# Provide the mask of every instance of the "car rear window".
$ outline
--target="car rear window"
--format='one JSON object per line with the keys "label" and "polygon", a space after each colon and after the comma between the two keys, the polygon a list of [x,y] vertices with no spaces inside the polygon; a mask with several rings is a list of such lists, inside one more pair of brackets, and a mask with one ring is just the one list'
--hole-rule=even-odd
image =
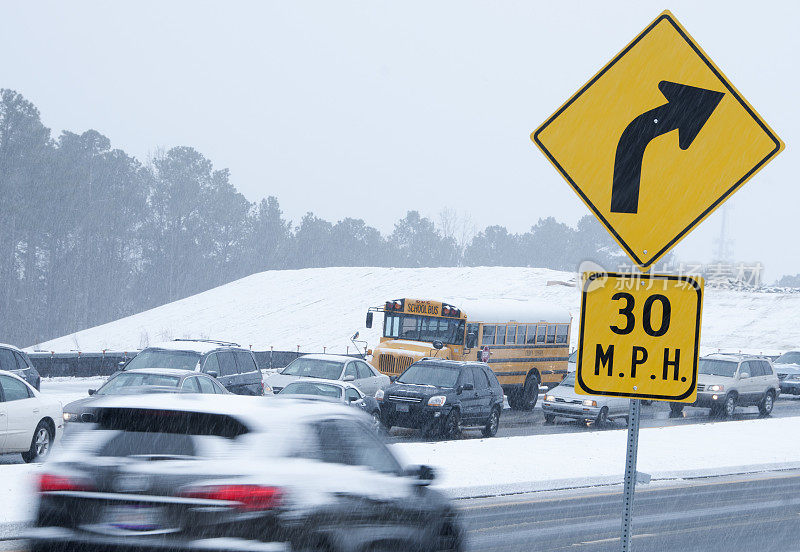
{"label": "car rear window", "polygon": [[192,436],[188,435],[147,432],[129,432],[125,431],[113,436],[98,452],[98,456],[113,457],[138,457],[161,458],[192,457],[196,456],[196,448]]}
{"label": "car rear window", "polygon": [[173,436],[180,435],[203,436],[215,436],[233,439],[248,432],[248,428],[240,421],[231,416],[219,414],[170,410],[118,408],[104,408],[99,410],[97,420],[98,429],[113,430],[128,432],[169,434]]}

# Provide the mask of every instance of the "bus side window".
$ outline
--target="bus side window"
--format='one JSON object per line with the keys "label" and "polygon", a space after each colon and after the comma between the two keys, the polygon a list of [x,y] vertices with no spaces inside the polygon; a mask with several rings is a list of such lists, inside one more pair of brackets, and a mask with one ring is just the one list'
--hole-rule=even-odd
{"label": "bus side window", "polygon": [[521,324],[517,326],[517,331],[516,344],[521,345],[525,344],[525,336],[526,326]]}
{"label": "bus side window", "polygon": [[530,324],[527,327],[527,338],[525,342],[527,344],[535,344],[536,340],[536,325]]}
{"label": "bus side window", "polygon": [[547,343],[555,343],[556,331],[556,325],[548,325],[547,336]]}
{"label": "bus side window", "polygon": [[536,343],[545,343],[545,337],[547,325],[541,324],[537,326],[536,341]]}
{"label": "bus side window", "polygon": [[504,345],[506,342],[505,338],[506,330],[506,325],[498,325],[496,333],[495,342],[496,345]]}
{"label": "bus side window", "polygon": [[482,340],[481,344],[485,346],[494,344],[494,338],[496,326],[492,325],[483,325],[483,331]]}
{"label": "bus side window", "polygon": [[516,340],[516,336],[517,326],[516,324],[508,324],[507,329],[506,343],[511,345],[515,344]]}
{"label": "bus side window", "polygon": [[569,325],[565,324],[559,324],[557,327],[556,339],[556,343],[560,343],[564,344],[567,343],[568,334],[569,330]]}

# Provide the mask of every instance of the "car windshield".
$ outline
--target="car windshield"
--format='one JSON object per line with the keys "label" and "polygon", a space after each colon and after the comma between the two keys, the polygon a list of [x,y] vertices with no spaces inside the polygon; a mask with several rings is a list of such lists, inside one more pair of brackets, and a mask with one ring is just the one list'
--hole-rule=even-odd
{"label": "car windshield", "polygon": [[294,382],[282,389],[279,394],[312,395],[327,397],[339,399],[342,395],[342,389],[335,385],[326,384],[311,382]]}
{"label": "car windshield", "polygon": [[736,372],[737,366],[736,362],[714,359],[700,359],[698,372],[701,374],[713,375],[727,377],[733,377]]}
{"label": "car windshield", "polygon": [[565,377],[559,385],[561,386],[568,387],[574,387],[575,385],[575,375],[574,373],[570,373]]}
{"label": "car windshield", "polygon": [[200,359],[200,353],[189,351],[176,351],[161,349],[145,349],[137,355],[125,366],[125,370],[130,370],[148,368],[165,368],[189,370],[194,370]]}
{"label": "car windshield", "polygon": [[780,364],[796,364],[800,365],[800,352],[796,351],[791,351],[783,354],[778,357],[773,363]]}
{"label": "car windshield", "polygon": [[326,379],[339,379],[343,368],[344,362],[309,358],[305,357],[301,357],[296,359],[280,372],[284,375],[288,375],[304,377],[312,377]]}
{"label": "car windshield", "polygon": [[409,367],[396,381],[400,383],[410,384],[425,385],[440,387],[454,388],[456,384],[460,372],[458,368],[431,364],[414,364]]}
{"label": "car windshield", "polygon": [[176,376],[172,376],[147,373],[123,372],[112,378],[99,388],[96,394],[101,395],[112,395],[124,392],[125,388],[144,386],[156,386],[177,387],[180,378]]}

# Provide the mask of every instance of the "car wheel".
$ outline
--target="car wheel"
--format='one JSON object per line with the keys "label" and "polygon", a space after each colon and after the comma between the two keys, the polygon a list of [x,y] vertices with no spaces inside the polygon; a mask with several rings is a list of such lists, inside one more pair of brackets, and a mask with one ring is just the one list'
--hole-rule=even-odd
{"label": "car wheel", "polygon": [[500,412],[499,408],[493,408],[486,426],[482,430],[482,435],[485,437],[493,437],[496,435],[499,428]]}
{"label": "car wheel", "polygon": [[38,460],[44,460],[48,455],[51,449],[54,435],[48,423],[42,419],[37,426],[32,439],[31,448],[27,451],[21,454],[22,458],[27,464]]}
{"label": "car wheel", "polygon": [[553,424],[555,420],[556,416],[552,414],[546,414],[544,415],[545,423],[549,424]]}
{"label": "car wheel", "polygon": [[453,527],[451,523],[444,523],[440,530],[440,532],[436,548],[436,552],[461,552],[463,549],[463,542],[459,535],[457,530]]}
{"label": "car wheel", "polygon": [[774,395],[772,391],[768,391],[765,396],[759,405],[759,411],[761,415],[766,416],[770,415],[772,411],[774,404]]}
{"label": "car wheel", "polygon": [[722,414],[727,417],[731,417],[734,413],[737,405],[737,398],[735,394],[731,394],[726,397],[725,403],[722,408]]}
{"label": "car wheel", "polygon": [[597,427],[605,427],[608,422],[608,407],[602,407],[594,422]]}
{"label": "car wheel", "polygon": [[684,408],[684,404],[680,403],[670,403],[670,411],[674,413],[678,414],[682,412]]}
{"label": "car wheel", "polygon": [[454,408],[447,417],[443,428],[442,435],[445,438],[456,439],[460,438],[462,433],[460,413],[459,410]]}

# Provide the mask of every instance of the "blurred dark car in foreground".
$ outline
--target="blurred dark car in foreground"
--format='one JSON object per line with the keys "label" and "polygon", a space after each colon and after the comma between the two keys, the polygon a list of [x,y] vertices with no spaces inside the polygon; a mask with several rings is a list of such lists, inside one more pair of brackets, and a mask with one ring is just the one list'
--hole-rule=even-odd
{"label": "blurred dark car in foreground", "polygon": [[152,369],[141,369],[115,373],[97,390],[90,389],[88,397],[71,402],[64,407],[63,420],[69,424],[94,421],[94,405],[107,396],[129,394],[139,394],[151,392],[158,392],[216,394],[228,394],[228,392],[215,378],[203,373],[188,372],[184,370],[151,368]]}
{"label": "blurred dark car in foreground", "polygon": [[152,395],[110,397],[96,408],[97,421],[74,435],[39,476],[39,503],[34,527],[29,532],[31,551],[137,550],[222,550],[429,551],[462,549],[462,530],[451,502],[429,485],[434,476],[431,468],[420,466],[403,469],[388,448],[371,429],[369,417],[358,410],[322,401],[271,400],[227,395]]}

